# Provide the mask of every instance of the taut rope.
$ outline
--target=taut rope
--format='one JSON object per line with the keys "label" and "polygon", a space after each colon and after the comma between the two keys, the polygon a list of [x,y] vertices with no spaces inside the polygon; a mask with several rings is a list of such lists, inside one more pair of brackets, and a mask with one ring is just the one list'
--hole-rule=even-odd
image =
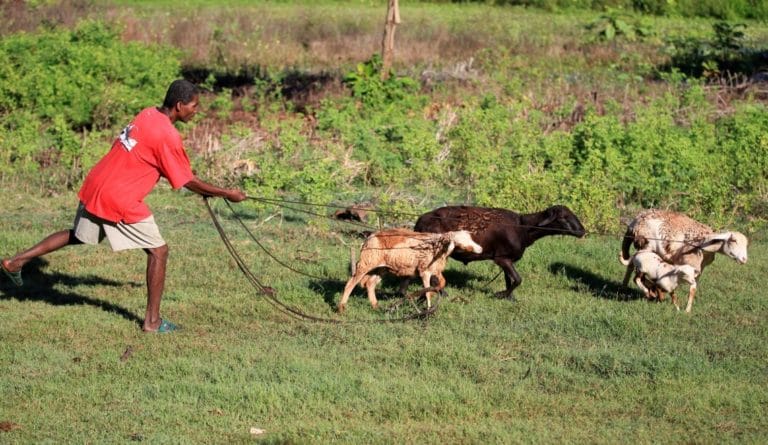
{"label": "taut rope", "polygon": [[[264,285],[248,267],[229,239],[221,223],[212,208],[206,196],[204,201],[213,223],[228,252],[248,280],[257,291],[266,297],[267,301],[282,312],[294,318],[306,321],[340,324],[351,323],[378,323],[399,322],[425,318],[435,313],[438,307],[439,299],[428,309],[412,314],[397,318],[382,320],[350,321],[314,316],[292,307],[286,304],[276,297],[276,291],[271,287]],[[245,229],[253,241],[280,264],[297,273],[301,273],[280,261],[273,255],[268,252],[247,227],[227,202],[228,206],[237,220]],[[420,290],[407,298],[414,300],[427,292],[438,290],[431,287]]]}

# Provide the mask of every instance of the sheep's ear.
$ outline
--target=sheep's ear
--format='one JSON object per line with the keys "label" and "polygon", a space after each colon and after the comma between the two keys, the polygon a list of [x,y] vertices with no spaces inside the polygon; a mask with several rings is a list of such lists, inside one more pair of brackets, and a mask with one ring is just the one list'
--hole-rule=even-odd
{"label": "sheep's ear", "polygon": [[700,246],[701,249],[708,252],[717,252],[721,248],[723,243],[730,241],[733,237],[729,231],[724,233],[717,234],[704,241]]}
{"label": "sheep's ear", "polygon": [[557,212],[550,210],[546,216],[546,218],[542,221],[537,224],[537,226],[542,227],[548,226],[550,224],[555,220],[558,216]]}

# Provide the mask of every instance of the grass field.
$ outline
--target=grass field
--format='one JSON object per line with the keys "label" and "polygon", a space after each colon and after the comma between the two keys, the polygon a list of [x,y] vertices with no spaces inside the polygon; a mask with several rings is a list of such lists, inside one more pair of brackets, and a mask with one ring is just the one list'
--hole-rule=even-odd
{"label": "grass field", "polygon": [[[287,317],[256,293],[230,259],[199,198],[160,187],[149,199],[172,250],[162,314],[185,328],[169,335],[145,335],[139,331],[145,303],[143,252],[111,253],[107,246],[68,248],[27,265],[23,289],[0,280],[0,424],[1,443],[249,443],[588,443],[761,443],[766,436],[768,304],[760,284],[768,272],[768,245],[754,234],[747,266],[720,257],[705,271],[692,314],[678,313],[670,302],[647,303],[636,290],[621,288],[622,268],[617,260],[619,237],[591,235],[584,239],[550,237],[538,241],[518,264],[524,280],[514,304],[489,297],[504,285],[492,264],[449,262],[447,294],[430,320],[399,323],[366,323],[388,319],[387,312],[372,312],[362,290],[354,292],[343,324],[312,323]],[[213,202],[236,246],[260,280],[276,289],[278,298],[310,314],[341,320],[333,310],[347,277],[349,249],[360,241],[349,233],[357,228],[284,210],[255,212],[239,204],[246,224],[276,256],[318,279],[288,271],[265,255],[237,226],[220,200]],[[6,190],[0,229],[0,252],[4,257],[69,224],[77,200],[71,192],[54,198],[33,198],[21,190]],[[382,292],[395,292],[395,283],[386,282]],[[253,426],[267,433],[251,436]]]}
{"label": "grass field", "polygon": [[[523,280],[514,303],[491,297],[505,285],[493,264],[449,262],[447,295],[429,320],[388,322],[410,309],[389,313],[397,298],[382,299],[383,311],[372,311],[361,289],[354,291],[345,316],[334,311],[348,275],[350,249],[358,248],[362,228],[284,208],[255,209],[252,202],[234,205],[248,227],[275,257],[312,277],[282,267],[245,234],[221,200],[212,201],[236,247],[258,279],[288,305],[315,316],[342,322],[318,323],[289,317],[258,294],[228,255],[199,196],[171,192],[163,182],[148,200],[172,250],[161,314],[184,328],[168,335],[143,334],[145,254],[138,252],[112,253],[108,246],[68,248],[27,264],[24,270],[25,286],[17,289],[0,274],[0,444],[81,443],[221,444],[244,443],[587,443],[762,444],[768,435],[768,301],[760,286],[768,271],[768,238],[758,222],[766,216],[760,199],[739,222],[751,241],[749,262],[743,266],[721,256],[703,273],[692,314],[678,313],[670,302],[648,303],[638,290],[621,286],[624,270],[617,260],[621,233],[600,233],[582,216],[590,235],[583,239],[548,237],[534,243],[517,266]],[[655,70],[670,57],[668,38],[710,39],[713,20],[631,16],[630,23],[653,31],[645,39],[602,39],[587,25],[607,19],[594,10],[552,13],[526,8],[494,8],[480,5],[401,2],[402,23],[398,28],[395,68],[400,76],[447,78],[445,84],[421,85],[437,111],[473,107],[493,96],[526,116],[541,113],[548,132],[569,131],[581,122],[575,111],[594,108],[630,123],[657,98],[669,97],[669,112],[685,131],[687,109],[706,102],[673,101],[689,83],[661,80]],[[100,18],[115,26],[123,40],[172,46],[182,52],[181,65],[231,74],[242,68],[260,68],[276,76],[284,71],[331,72],[336,80],[380,50],[385,1],[270,2],[199,0],[188,2],[71,1],[6,3],[0,35],[55,25],[72,26],[82,18]],[[228,91],[210,93],[204,100],[224,104],[187,128],[184,140],[196,169],[205,180],[243,183],[227,157],[275,164],[272,154],[311,152],[313,160],[280,164],[273,173],[280,178],[324,158],[346,162],[334,153],[359,150],[356,140],[338,140],[333,128],[317,132],[317,122],[280,99],[266,99],[255,85],[240,85],[242,94],[253,94],[249,110]],[[59,147],[52,140],[29,172],[20,168],[0,176],[0,257],[6,257],[71,224],[79,181],[72,180],[69,191],[56,178],[74,174],[81,164],[44,166]],[[741,104],[763,105],[767,99],[764,81],[737,88],[724,77],[700,90],[712,107],[711,119],[730,115]],[[745,165],[766,165],[763,126],[737,120],[732,127],[744,126]],[[416,190],[412,197],[425,205],[462,194],[452,189],[457,169],[424,186],[446,192],[433,200]],[[749,21],[742,50],[767,47],[768,26]],[[373,142],[392,125],[421,120],[419,112],[369,125]],[[314,105],[350,96],[340,83],[330,83]],[[598,194],[589,204],[613,203],[630,211],[641,203]],[[383,202],[412,196],[386,182]],[[685,193],[697,193],[722,179],[702,176]],[[358,181],[350,184],[359,198],[382,195]],[[737,185],[728,200],[734,215],[745,206]],[[484,121],[490,127],[519,117],[501,113]],[[23,146],[9,137],[0,141],[2,154]],[[430,139],[456,126],[449,118],[429,135]],[[394,294],[397,283],[387,280],[378,294]],[[596,125],[599,135],[611,140],[613,127]],[[510,149],[490,137],[489,149]],[[393,224],[391,215],[379,214],[379,223]],[[475,137],[497,134],[478,127]],[[309,212],[332,213],[333,209],[310,207]],[[302,188],[317,185],[309,175]]]}

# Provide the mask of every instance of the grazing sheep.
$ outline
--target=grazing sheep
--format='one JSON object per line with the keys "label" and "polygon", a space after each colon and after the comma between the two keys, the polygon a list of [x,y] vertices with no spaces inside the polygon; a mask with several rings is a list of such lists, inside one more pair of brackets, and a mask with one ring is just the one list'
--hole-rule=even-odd
{"label": "grazing sheep", "polygon": [[[354,269],[352,276],[346,284],[338,308],[338,312],[344,312],[350,294],[356,285],[360,284],[366,288],[369,301],[375,310],[378,306],[374,288],[381,280],[381,273],[386,271],[400,277],[420,276],[425,288],[430,287],[431,276],[438,279],[437,291],[443,289],[446,283],[442,274],[449,256],[455,249],[481,253],[483,248],[474,242],[468,231],[454,231],[441,234],[418,233],[407,229],[391,229],[375,233],[368,237],[362,246],[359,259]],[[431,306],[431,296],[433,292],[426,293],[428,307]]]}
{"label": "grazing sheep", "polygon": [[[680,309],[675,292],[680,279],[688,283],[692,289],[696,289],[695,269],[691,266],[686,264],[680,265],[674,265],[664,262],[662,258],[655,253],[650,251],[639,251],[624,265],[630,265],[634,268],[635,274],[635,283],[642,289],[645,294],[646,298],[658,298],[660,302],[664,300],[664,291],[670,294],[673,303],[679,312]],[[621,262],[624,263],[623,257]]]}
{"label": "grazing sheep", "polygon": [[[638,251],[650,251],[655,253],[668,263],[678,265],[686,264],[693,267],[696,279],[700,276],[704,268],[713,262],[717,252],[724,254],[743,264],[747,262],[748,239],[742,234],[734,231],[715,233],[711,228],[680,213],[654,209],[640,212],[629,224],[622,243],[620,260],[627,268],[623,282],[626,287],[634,267],[629,262],[629,250],[632,243]],[[686,313],[691,311],[697,287],[693,285],[689,292]]]}
{"label": "grazing sheep", "polygon": [[482,254],[455,250],[451,257],[466,264],[473,261],[484,260],[492,260],[504,271],[506,288],[495,296],[514,301],[513,290],[521,284],[522,280],[513,264],[522,257],[525,249],[540,238],[551,235],[569,235],[583,238],[586,232],[578,218],[566,206],[556,205],[539,212],[528,214],[519,214],[506,209],[463,206],[449,206],[436,209],[420,216],[415,225],[415,230],[419,232],[446,232],[454,230],[468,230],[473,238],[482,248]]}

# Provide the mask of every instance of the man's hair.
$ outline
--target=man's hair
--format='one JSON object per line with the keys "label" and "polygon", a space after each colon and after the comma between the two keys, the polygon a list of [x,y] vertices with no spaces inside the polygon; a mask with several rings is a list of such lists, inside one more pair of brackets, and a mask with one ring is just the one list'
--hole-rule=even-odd
{"label": "man's hair", "polygon": [[184,79],[179,79],[172,82],[167,91],[163,104],[164,108],[172,109],[179,102],[186,104],[192,101],[195,96],[199,94],[199,88],[192,83]]}

